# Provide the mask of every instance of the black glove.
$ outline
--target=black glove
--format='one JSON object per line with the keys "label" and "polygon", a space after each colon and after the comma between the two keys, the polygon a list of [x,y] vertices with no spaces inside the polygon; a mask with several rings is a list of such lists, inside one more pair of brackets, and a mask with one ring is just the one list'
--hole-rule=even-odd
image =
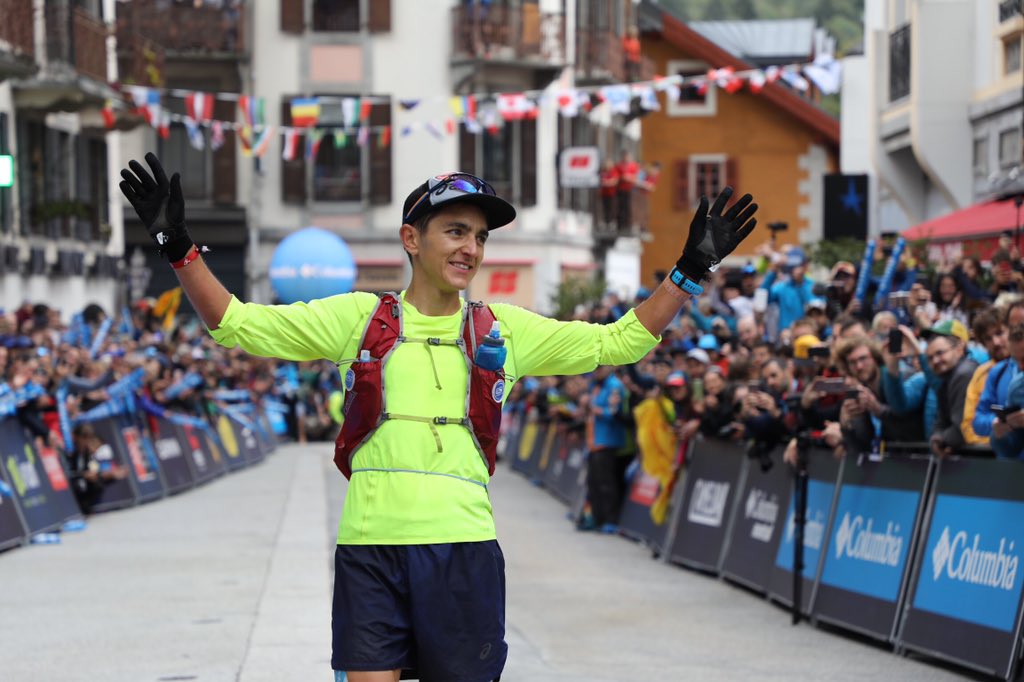
{"label": "black glove", "polygon": [[702,196],[697,210],[691,223],[689,235],[682,254],[670,276],[671,281],[685,291],[697,295],[704,291],[699,283],[708,276],[709,272],[716,268],[756,226],[756,220],[752,217],[758,208],[757,204],[752,203],[752,195],[746,194],[734,203],[723,216],[722,212],[733,193],[732,187],[725,187],[716,199],[709,213],[707,197]]}
{"label": "black glove", "polygon": [[184,206],[179,173],[174,173],[169,182],[157,156],[148,152],[145,158],[152,171],[152,176],[135,160],[129,161],[129,168],[121,171],[122,180],[118,185],[160,249],[160,253],[173,263],[185,257],[194,243],[187,230],[184,220]]}

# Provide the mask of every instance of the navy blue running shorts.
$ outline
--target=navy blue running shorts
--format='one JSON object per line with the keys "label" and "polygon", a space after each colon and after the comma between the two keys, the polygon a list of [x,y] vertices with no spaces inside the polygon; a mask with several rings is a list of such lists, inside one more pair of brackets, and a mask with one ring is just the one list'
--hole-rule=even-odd
{"label": "navy blue running shorts", "polygon": [[335,559],[335,581],[333,605],[333,669],[343,671],[405,670],[404,679],[414,670],[421,682],[487,682],[499,678],[506,659],[504,558],[496,540],[481,542],[417,545],[337,545]]}

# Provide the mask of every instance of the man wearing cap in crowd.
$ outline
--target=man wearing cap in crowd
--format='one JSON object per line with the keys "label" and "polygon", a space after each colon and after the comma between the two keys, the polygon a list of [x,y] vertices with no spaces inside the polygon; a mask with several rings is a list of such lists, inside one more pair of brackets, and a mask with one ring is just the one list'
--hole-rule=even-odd
{"label": "man wearing cap in crowd", "polygon": [[[756,206],[748,194],[729,206],[733,189],[725,187],[712,204],[702,196],[676,266],[649,299],[609,325],[557,321],[508,304],[468,304],[461,296],[480,269],[490,232],[515,220],[516,210],[481,179],[465,173],[438,174],[413,189],[406,198],[397,235],[412,264],[412,279],[406,291],[381,297],[361,291],[278,307],[240,302],[215,278],[187,229],[180,175],[167,176],[155,154],[145,155],[150,171],[133,159],[121,173],[121,190],[174,272],[193,306],[218,343],[257,355],[298,361],[327,359],[338,364],[346,376],[345,420],[335,450],[335,463],[350,480],[339,525],[335,562],[332,667],[353,682],[394,682],[404,670],[414,670],[420,679],[483,682],[499,678],[506,660],[504,560],[497,542],[488,486],[494,466],[505,383],[521,376],[577,375],[607,365],[635,363],[647,354],[686,301],[703,292],[702,283],[754,228]],[[506,354],[479,351],[488,332],[504,340]]]}
{"label": "man wearing cap in crowd", "polygon": [[[799,247],[791,247],[783,259],[773,264],[771,270],[764,279],[760,287],[768,290],[768,302],[777,304],[779,312],[778,329],[783,330],[787,328],[796,320],[802,317],[807,304],[813,297],[813,281],[806,277],[807,259],[803,250]],[[789,276],[781,281],[777,281],[780,274]]]}
{"label": "man wearing cap in crowd", "polygon": [[966,444],[961,429],[968,386],[979,363],[966,356],[966,347],[969,337],[967,329],[957,320],[944,320],[931,327],[926,351],[927,361],[932,372],[941,382],[937,390],[938,408],[930,442],[933,453],[940,456],[950,455]]}

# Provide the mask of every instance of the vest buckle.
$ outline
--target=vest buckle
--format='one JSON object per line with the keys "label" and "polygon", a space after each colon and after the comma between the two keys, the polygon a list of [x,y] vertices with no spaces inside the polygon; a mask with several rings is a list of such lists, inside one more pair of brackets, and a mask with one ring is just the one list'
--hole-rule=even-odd
{"label": "vest buckle", "polygon": [[447,417],[442,416],[440,417],[435,417],[434,419],[434,423],[440,425],[446,425],[448,420],[447,421]]}
{"label": "vest buckle", "polygon": [[440,346],[441,344],[441,339],[438,337],[428,337],[426,340],[429,345]]}

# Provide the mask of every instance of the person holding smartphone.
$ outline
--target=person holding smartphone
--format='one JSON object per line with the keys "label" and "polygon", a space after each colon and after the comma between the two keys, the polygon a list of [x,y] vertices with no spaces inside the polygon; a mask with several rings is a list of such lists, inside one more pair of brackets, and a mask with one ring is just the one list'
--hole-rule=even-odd
{"label": "person holding smartphone", "polygon": [[[993,366],[987,379],[972,425],[977,433],[988,431],[991,435],[990,444],[998,458],[1019,459],[1024,452],[1024,410],[1020,409],[1024,402],[1024,380],[1020,380],[1024,366],[1024,324],[1018,324],[1009,328],[1008,337],[1009,357]],[[1000,402],[992,402],[997,395]]]}

